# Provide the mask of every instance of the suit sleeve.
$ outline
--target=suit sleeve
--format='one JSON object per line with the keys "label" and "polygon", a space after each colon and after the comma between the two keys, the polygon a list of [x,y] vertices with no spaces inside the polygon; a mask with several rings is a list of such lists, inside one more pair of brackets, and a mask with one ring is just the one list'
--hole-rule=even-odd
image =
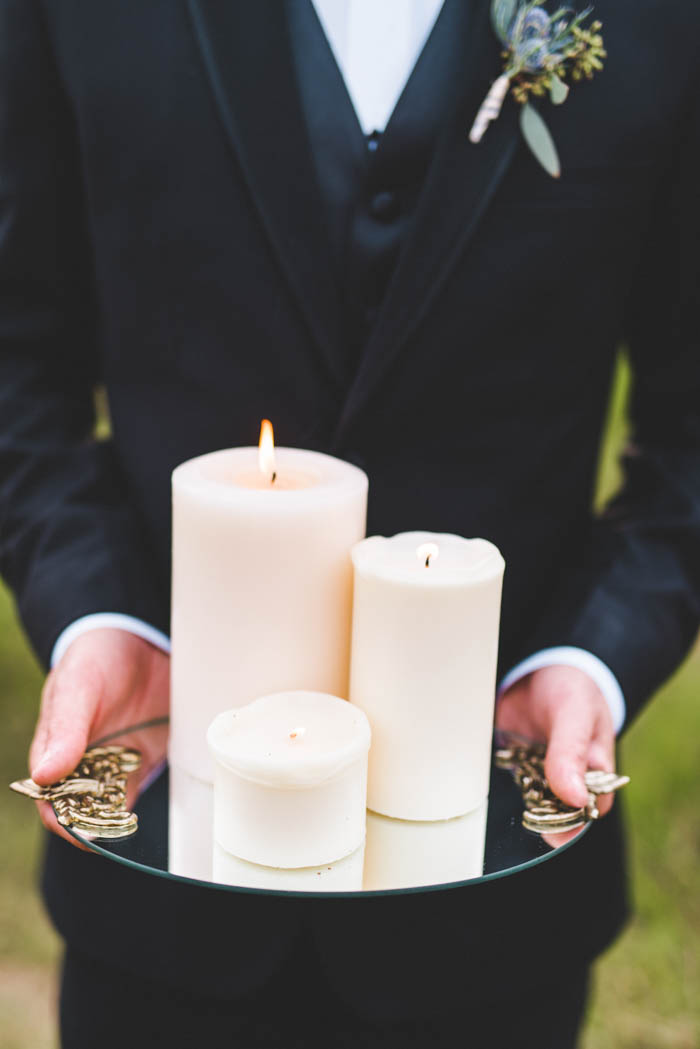
{"label": "suit sleeve", "polygon": [[0,571],[15,594],[21,618],[40,659],[47,665],[54,642],[66,625],[86,614],[108,610],[136,616],[163,628],[168,596],[157,593],[149,554],[111,443],[94,441],[93,389],[99,378],[97,334],[99,324],[76,133],[36,0],[0,0]]}
{"label": "suit sleeve", "polygon": [[646,240],[626,310],[626,338],[634,377],[630,408],[632,435],[624,460],[625,481],[621,491],[594,526],[589,549],[582,554],[581,563],[552,604],[552,615],[531,641],[530,651],[552,645],[570,645],[592,652],[612,670],[625,696],[629,721],[648,698],[680,664],[694,642],[700,620],[700,123],[696,91],[676,130],[675,147],[667,159],[666,173],[660,181]]}

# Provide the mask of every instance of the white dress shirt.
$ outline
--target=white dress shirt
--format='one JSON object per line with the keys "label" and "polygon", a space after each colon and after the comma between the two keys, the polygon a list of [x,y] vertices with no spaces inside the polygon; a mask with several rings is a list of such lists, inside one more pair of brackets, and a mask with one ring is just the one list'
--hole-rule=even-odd
{"label": "white dress shirt", "polygon": [[316,11],[342,74],[364,134],[384,130],[443,5],[443,0],[313,0]]}
{"label": "white dress shirt", "polygon": [[[442,7],[443,0],[312,0],[342,74],[364,134],[384,130]],[[599,658],[584,650],[569,646],[546,649],[536,653],[513,668],[500,683],[499,695],[518,680],[537,669],[553,665],[573,666],[587,673],[600,689],[610,708],[616,732],[623,726],[626,711],[623,694],[615,675]],[[51,663],[57,663],[73,640],[89,630],[108,627],[128,630],[167,652],[171,645],[166,635],[148,624],[129,616],[113,613],[100,613],[82,617],[65,629],[59,637],[53,649]]]}

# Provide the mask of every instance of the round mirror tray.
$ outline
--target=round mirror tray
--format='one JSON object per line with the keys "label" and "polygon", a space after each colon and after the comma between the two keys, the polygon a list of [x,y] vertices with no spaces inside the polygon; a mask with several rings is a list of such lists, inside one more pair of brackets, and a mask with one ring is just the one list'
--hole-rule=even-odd
{"label": "round mirror tray", "polygon": [[212,830],[213,787],[178,769],[167,767],[168,719],[163,719],[106,736],[90,746],[122,746],[140,752],[141,767],[129,773],[126,806],[138,816],[138,827],[131,836],[112,840],[69,827],[70,833],[89,848],[115,862],[129,866],[150,875],[208,885],[212,891],[347,896],[401,893],[421,893],[515,875],[522,870],[544,863],[574,845],[588,829],[589,824],[567,832],[543,836],[522,827],[523,801],[511,771],[492,765],[489,799],[481,808],[458,818],[432,822],[410,822],[368,813],[365,844],[349,856],[317,868],[283,869],[261,867],[230,855],[213,842]]}

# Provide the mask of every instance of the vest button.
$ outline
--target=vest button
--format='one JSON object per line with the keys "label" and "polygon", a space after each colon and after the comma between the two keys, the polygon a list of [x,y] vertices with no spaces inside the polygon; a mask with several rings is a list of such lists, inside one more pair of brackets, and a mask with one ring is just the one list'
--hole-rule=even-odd
{"label": "vest button", "polygon": [[399,204],[397,194],[391,191],[380,191],[372,196],[370,203],[370,212],[373,217],[382,221],[390,221],[398,216],[399,208]]}

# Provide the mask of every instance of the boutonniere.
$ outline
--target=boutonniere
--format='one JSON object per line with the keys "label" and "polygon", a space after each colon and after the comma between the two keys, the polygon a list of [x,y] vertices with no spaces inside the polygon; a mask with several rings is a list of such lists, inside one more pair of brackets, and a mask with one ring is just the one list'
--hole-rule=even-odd
{"label": "boutonniere", "polygon": [[567,7],[560,8],[551,15],[544,10],[543,0],[491,0],[491,19],[493,27],[503,46],[504,71],[493,84],[479,110],[469,135],[470,141],[479,143],[490,122],[498,118],[507,93],[511,89],[514,100],[521,105],[520,128],[526,141],[536,158],[549,174],[556,178],[560,175],[560,163],[552,137],[542,117],[530,102],[530,98],[549,96],[553,104],[561,105],[570,93],[567,78],[574,82],[592,78],[595,72],[602,69],[606,54],[600,32],[603,24],[595,20],[585,29],[582,23],[590,16],[591,8],[577,13]]}

